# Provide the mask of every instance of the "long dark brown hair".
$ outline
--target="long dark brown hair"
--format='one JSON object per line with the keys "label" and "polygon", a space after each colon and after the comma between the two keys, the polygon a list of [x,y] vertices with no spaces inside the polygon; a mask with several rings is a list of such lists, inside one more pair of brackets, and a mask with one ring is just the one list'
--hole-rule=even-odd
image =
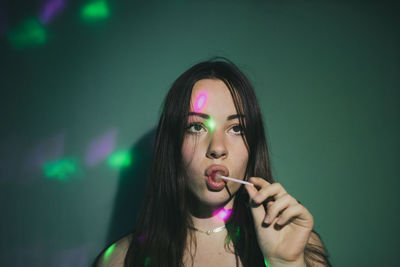
{"label": "long dark brown hair", "polygon": [[[181,152],[190,105],[191,94],[194,84],[201,79],[217,79],[223,81],[229,89],[238,113],[245,115],[245,122],[240,118],[241,127],[245,130],[243,137],[246,142],[249,153],[248,163],[245,177],[262,177],[271,183],[273,182],[267,145],[261,113],[252,85],[243,73],[229,60],[222,58],[216,58],[195,65],[185,72],[174,82],[165,99],[156,134],[152,167],[145,200],[125,259],[124,267],[150,266],[183,267],[183,260],[184,250],[188,246],[187,237],[195,238],[188,229],[193,226],[190,219],[187,195],[186,175]],[[233,246],[232,252],[236,254],[236,261],[240,260],[245,267],[252,267],[265,266],[263,256],[258,245],[251,212],[247,204],[249,200],[245,190],[242,186],[236,193],[231,217],[227,225],[228,234],[227,239],[232,240]],[[329,264],[323,249],[318,247],[306,246],[306,259],[316,259]]]}

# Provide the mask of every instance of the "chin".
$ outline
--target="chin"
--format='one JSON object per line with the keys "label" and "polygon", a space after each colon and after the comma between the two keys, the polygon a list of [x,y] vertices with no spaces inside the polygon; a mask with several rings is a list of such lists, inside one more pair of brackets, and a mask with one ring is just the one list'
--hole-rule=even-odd
{"label": "chin", "polygon": [[204,204],[208,206],[214,206],[218,207],[219,206],[223,206],[227,204],[230,200],[229,194],[227,193],[225,189],[224,190],[216,192],[217,191],[209,191],[205,192],[202,196],[198,196],[199,200]]}

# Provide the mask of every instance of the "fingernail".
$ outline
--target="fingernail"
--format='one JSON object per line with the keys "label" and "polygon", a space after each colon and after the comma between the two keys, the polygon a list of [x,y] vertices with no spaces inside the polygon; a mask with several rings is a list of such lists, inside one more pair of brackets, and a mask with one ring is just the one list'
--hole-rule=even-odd
{"label": "fingernail", "polygon": [[284,221],[284,218],[282,217],[280,217],[277,222],[278,224],[282,225]]}
{"label": "fingernail", "polygon": [[265,219],[265,221],[268,225],[270,222],[271,218],[268,214]]}

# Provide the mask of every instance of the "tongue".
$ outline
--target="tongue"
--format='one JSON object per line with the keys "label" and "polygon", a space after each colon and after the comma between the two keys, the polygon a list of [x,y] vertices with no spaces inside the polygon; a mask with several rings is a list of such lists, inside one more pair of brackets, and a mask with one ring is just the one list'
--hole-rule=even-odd
{"label": "tongue", "polygon": [[221,175],[218,171],[217,172],[213,172],[211,175],[211,177],[215,182],[219,182],[223,181],[220,177]]}

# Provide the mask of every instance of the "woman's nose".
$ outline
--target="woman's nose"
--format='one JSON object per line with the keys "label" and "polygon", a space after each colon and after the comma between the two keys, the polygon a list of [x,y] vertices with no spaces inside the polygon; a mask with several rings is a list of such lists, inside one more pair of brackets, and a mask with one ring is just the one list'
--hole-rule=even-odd
{"label": "woman's nose", "polygon": [[228,152],[227,148],[225,144],[224,135],[224,133],[219,133],[216,131],[214,131],[211,137],[206,156],[209,158],[214,159],[225,158],[228,156]]}

